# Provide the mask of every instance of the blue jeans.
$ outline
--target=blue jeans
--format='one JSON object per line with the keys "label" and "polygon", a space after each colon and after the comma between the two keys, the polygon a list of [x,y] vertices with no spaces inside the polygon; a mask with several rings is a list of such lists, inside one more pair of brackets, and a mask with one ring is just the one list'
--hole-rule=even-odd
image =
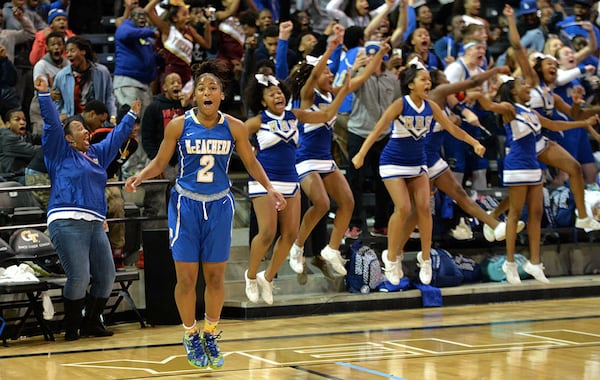
{"label": "blue jeans", "polygon": [[108,298],[112,290],[115,277],[115,268],[109,241],[103,227],[103,223],[99,221],[91,221],[68,219],[59,219],[50,223],[49,230],[52,242],[67,276],[67,280],[63,292],[64,297],[71,300],[78,300],[85,297],[87,288],[91,280],[90,295],[95,298]]}

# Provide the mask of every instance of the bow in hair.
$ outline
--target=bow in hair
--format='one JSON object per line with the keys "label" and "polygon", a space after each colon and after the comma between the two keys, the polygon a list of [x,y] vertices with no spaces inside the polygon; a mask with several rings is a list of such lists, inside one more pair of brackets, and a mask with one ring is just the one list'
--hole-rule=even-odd
{"label": "bow in hair", "polygon": [[[309,55],[307,55],[305,59],[307,64],[312,66],[316,66],[319,62],[321,60],[322,56],[316,57]],[[328,66],[333,61],[329,60],[327,62]]]}
{"label": "bow in hair", "polygon": [[514,80],[514,77],[507,75],[502,74],[498,76],[498,80],[499,79],[501,83],[505,83]]}
{"label": "bow in hair", "polygon": [[262,85],[267,87],[270,85],[278,86],[279,82],[275,77],[271,75],[261,74],[255,74],[255,79]]}
{"label": "bow in hair", "polygon": [[556,62],[557,62],[557,59],[553,56],[549,54],[545,54],[537,52],[532,55],[532,57],[535,59],[542,59],[540,60],[548,59],[552,60]]}
{"label": "bow in hair", "polygon": [[415,55],[408,63],[408,65],[415,65],[417,69],[428,71],[427,69]]}

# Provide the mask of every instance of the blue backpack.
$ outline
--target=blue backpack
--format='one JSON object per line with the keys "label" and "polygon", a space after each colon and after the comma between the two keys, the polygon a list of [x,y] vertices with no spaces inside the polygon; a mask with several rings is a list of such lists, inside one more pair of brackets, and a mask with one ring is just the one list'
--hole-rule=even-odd
{"label": "blue backpack", "polygon": [[363,245],[360,240],[356,240],[350,248],[349,253],[350,258],[346,265],[347,273],[345,277],[347,289],[353,293],[369,293],[370,291],[378,289],[379,285],[385,280],[379,260],[376,253],[368,245]]}
{"label": "blue backpack", "polygon": [[553,223],[553,227],[572,227],[574,223],[575,213],[575,207],[574,196],[568,186],[561,186],[550,192],[550,205],[552,217],[550,219]]}
{"label": "blue backpack", "polygon": [[432,279],[430,285],[440,288],[441,287],[449,287],[461,285],[464,279],[464,276],[460,269],[456,264],[452,255],[447,251],[443,249],[431,249],[430,254],[432,265]]}
{"label": "blue backpack", "polygon": [[454,257],[454,261],[462,273],[464,278],[463,283],[477,283],[481,281],[482,278],[481,265],[471,258],[470,258],[460,254]]}

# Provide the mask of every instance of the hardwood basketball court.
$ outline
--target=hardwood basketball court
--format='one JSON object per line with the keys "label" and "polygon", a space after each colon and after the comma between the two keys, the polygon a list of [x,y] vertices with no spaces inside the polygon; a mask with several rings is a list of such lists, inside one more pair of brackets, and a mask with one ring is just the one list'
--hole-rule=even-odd
{"label": "hardwood basketball court", "polygon": [[0,347],[0,380],[22,379],[71,380],[98,379],[153,379],[158,378],[181,379],[204,378],[235,379],[409,379],[474,379],[600,379],[600,298],[571,299],[418,309],[352,313],[259,320],[223,320],[220,327],[223,331],[220,347],[226,355],[224,368],[220,370],[196,370],[187,364],[180,338],[183,331],[180,326],[158,326],[142,328],[136,323],[111,326],[115,333],[113,338],[87,338],[74,342],[65,342],[61,333],[55,342],[45,342],[41,336],[10,342],[10,347]]}

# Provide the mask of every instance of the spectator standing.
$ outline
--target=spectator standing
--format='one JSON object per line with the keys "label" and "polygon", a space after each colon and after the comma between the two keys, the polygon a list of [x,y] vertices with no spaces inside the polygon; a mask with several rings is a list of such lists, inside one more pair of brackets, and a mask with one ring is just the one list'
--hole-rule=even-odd
{"label": "spectator standing", "polygon": [[[154,159],[158,153],[160,145],[163,141],[166,127],[173,119],[184,114],[185,109],[182,90],[183,86],[180,76],[176,73],[171,73],[165,77],[161,93],[155,96],[143,113],[141,128],[142,144],[150,160]],[[165,211],[167,207],[166,197],[168,193],[168,186],[160,185],[144,185],[143,216],[147,217],[166,216]],[[165,179],[174,180],[177,175],[177,156],[175,153],[165,167],[165,170],[154,179]],[[145,226],[157,224],[157,222],[147,222]]]}
{"label": "spectator standing", "polygon": [[133,100],[138,99],[142,101],[142,109],[150,103],[151,99],[150,83],[156,79],[157,71],[156,55],[154,51],[154,39],[158,33],[146,27],[147,17],[142,7],[136,7],[131,10],[129,18],[124,20],[116,30],[115,35],[115,64],[113,84],[114,93],[116,101],[119,106],[131,104]]}
{"label": "spectator standing", "polygon": [[[591,18],[594,2],[593,0],[575,0],[573,7],[573,15],[566,17],[555,25],[559,29],[561,37],[570,42],[576,35],[582,35],[586,38],[590,32],[584,28],[582,22],[588,21],[592,22]],[[593,24],[593,32],[596,37],[596,41],[600,41],[600,28]]]}
{"label": "spectator standing", "polygon": [[[328,15],[331,20],[337,19],[340,24],[346,28],[353,26],[358,26],[367,27],[371,20],[373,18],[382,13],[391,13],[399,1],[395,0],[388,1],[372,11],[370,8],[369,1],[365,0],[333,0],[328,2],[326,9]],[[393,3],[392,7],[388,6]]]}
{"label": "spectator standing", "polygon": [[[217,28],[218,44],[216,48],[217,53],[216,58],[223,61],[231,72],[235,74],[234,68],[241,63],[242,58],[244,51],[244,46],[245,37],[243,28],[237,16],[239,5],[239,1],[222,1],[225,8],[223,11],[217,11],[215,14],[216,21],[218,22]],[[207,15],[205,22],[205,28],[210,29],[210,15]]]}
{"label": "spectator standing", "polygon": [[96,56],[92,48],[90,41],[79,36],[74,36],[67,41],[66,47],[67,57],[72,64],[60,70],[57,74],[52,88],[60,94],[60,99],[57,103],[57,107],[62,119],[81,113],[85,110],[85,105],[91,100],[98,100],[105,104],[108,109],[111,120],[114,124],[114,117],[116,117],[116,107],[113,93],[112,78],[107,67],[96,62]]}
{"label": "spectator standing", "polygon": [[22,21],[18,19],[23,15],[31,22],[35,30],[42,30],[48,26],[42,17],[33,10],[26,7],[25,0],[11,0],[4,4],[2,11],[4,18],[4,26],[8,29],[18,30],[22,28]]}
{"label": "spectator standing", "polygon": [[521,26],[520,35],[522,35],[521,43],[525,49],[532,49],[539,52],[543,50],[545,42],[545,37],[538,14],[538,8],[535,0],[523,0],[520,4]]}
{"label": "spectator standing", "polygon": [[405,44],[405,48],[403,52],[405,61],[409,61],[409,55],[413,53],[417,54],[422,62],[424,62],[425,66],[428,70],[437,69],[444,69],[444,63],[441,58],[436,55],[435,51],[431,49],[432,45],[431,38],[426,28],[418,27],[410,34]]}
{"label": "spectator standing", "polygon": [[[259,45],[260,35],[258,32],[257,19],[258,21],[258,14],[249,10],[247,10],[240,13],[238,17],[245,37],[244,40],[244,52],[242,56],[242,71],[240,79],[240,89],[244,91],[249,80],[256,70],[256,63],[254,60],[254,53]],[[246,104],[248,100],[242,97],[243,113],[246,117],[248,114],[248,110]]]}
{"label": "spectator standing", "polygon": [[[383,113],[394,100],[401,96],[400,83],[395,75],[388,70],[381,54],[376,54],[380,49],[380,43],[370,43],[357,57],[352,68],[352,75],[355,79],[351,88],[354,92],[354,99],[351,112],[348,121],[348,156],[352,157],[357,154],[365,140]],[[375,210],[374,225],[371,233],[375,236],[387,236],[387,225],[391,210],[391,200],[379,174],[379,162],[380,156],[389,139],[391,128],[387,128],[379,137],[370,149],[365,157],[365,167],[357,169],[350,165],[345,173],[353,195],[355,205],[346,237],[356,238],[360,236],[363,226],[366,226],[362,198],[368,169],[371,169],[373,191],[375,195]]]}
{"label": "spectator standing", "polygon": [[[207,8],[198,6],[192,6],[190,9],[191,24],[193,28],[195,28],[198,33],[203,36],[207,33],[207,29],[212,32],[211,17],[209,12]],[[211,51],[202,47],[199,43],[195,42],[193,44],[192,62],[191,64],[192,66],[197,63],[201,63],[203,61],[208,58],[208,54],[214,51],[211,45]]]}
{"label": "spectator standing", "polygon": [[254,51],[254,61],[259,62],[265,59],[268,59],[274,62],[276,69],[276,77],[282,80],[286,78],[294,65],[298,62],[298,58],[295,52],[288,48],[289,39],[293,26],[290,20],[277,25],[273,24],[267,27],[263,36],[263,43]]}
{"label": "spectator standing", "polygon": [[[104,127],[107,116],[107,108],[101,103],[94,100],[87,104],[86,110],[81,116],[85,122],[84,124],[90,132],[90,143],[95,144],[105,139],[113,129],[112,126],[108,127]],[[134,126],[130,136],[123,144],[116,155],[113,160],[107,168],[107,182],[113,182],[117,180],[120,174],[121,166],[135,153],[138,147],[137,136],[140,120],[136,118]],[[122,222],[116,222],[108,225],[108,234],[114,262],[117,269],[123,268],[125,255],[124,249],[125,245],[125,224]],[[112,218],[125,218],[125,209],[124,200],[119,186],[106,186],[105,192],[107,203],[107,217]],[[117,116],[117,124],[121,122],[123,118],[131,108],[126,104],[119,108]]]}
{"label": "spectator standing", "polygon": [[26,9],[34,11],[44,20],[47,19],[49,14],[52,10],[57,9],[66,10],[70,4],[70,0],[57,0],[50,2],[50,0],[26,0],[27,5]]}
{"label": "spectator standing", "polygon": [[19,8],[12,8],[13,15],[16,21],[20,22],[20,28],[15,29],[3,28],[4,22],[4,11],[0,13],[0,45],[4,46],[6,56],[14,65],[15,59],[15,47],[23,43],[33,40],[36,32],[32,22],[26,17],[24,15],[23,11]]}
{"label": "spectator standing", "polygon": [[[51,87],[53,85],[56,74],[62,69],[71,64],[65,56],[65,35],[61,32],[53,32],[49,33],[46,37],[47,52],[34,66],[33,72],[34,78],[45,77]],[[29,113],[32,132],[41,135],[43,126],[43,121],[41,115],[37,94],[35,94],[31,104]]]}
{"label": "spectator standing", "polygon": [[[62,37],[68,39],[76,34],[68,28],[68,24],[67,13],[61,9],[52,9],[48,16],[48,27],[35,33],[35,37],[31,51],[29,55],[29,60],[32,65],[35,65],[47,52],[46,37],[52,32],[58,32],[63,33],[64,37]],[[62,41],[66,43],[66,40]]]}
{"label": "spectator standing", "polygon": [[21,107],[20,99],[14,87],[17,83],[17,70],[12,61],[8,58],[5,46],[0,43],[0,118],[2,118],[9,109],[17,109]]}
{"label": "spectator standing", "polygon": [[264,35],[265,32],[267,27],[273,24],[273,16],[270,10],[268,9],[264,9],[258,12],[258,17],[257,24],[259,31],[259,33]]}
{"label": "spectator standing", "polygon": [[[475,190],[487,188],[487,176],[488,160],[482,157],[476,157],[471,154],[471,148],[463,141],[457,139],[450,135],[447,135],[444,141],[445,158],[450,166],[458,182],[462,185],[466,173],[470,170],[473,184],[472,186]],[[484,72],[483,66],[485,61],[486,44],[482,41],[478,40],[465,41],[465,55],[454,62],[448,65],[444,72],[449,82],[454,83],[465,80],[477,74]],[[468,122],[463,120],[461,127],[468,133],[475,138],[480,138],[482,134],[477,117]],[[480,118],[489,114],[475,104],[471,108]],[[482,82],[481,85],[484,93],[488,93],[488,82]]]}
{"label": "spectator standing", "polygon": [[[147,16],[143,8],[138,6],[132,7],[126,6],[127,15],[117,27],[115,34],[115,64],[113,84],[115,99],[118,106],[130,104],[133,100],[138,99],[142,101],[142,112],[151,101],[152,94],[151,85],[157,78],[158,68],[157,55],[154,48],[156,39],[159,35],[157,31],[147,28]],[[140,145],[131,158],[123,166],[122,174],[126,176],[142,169],[147,163],[148,157]]]}
{"label": "spectator standing", "polygon": [[462,48],[462,32],[464,25],[463,16],[457,15],[452,17],[451,23],[448,27],[449,31],[448,35],[437,40],[434,44],[434,51],[439,58],[443,60],[444,68],[457,59]]}
{"label": "spectator standing", "polygon": [[486,40],[483,42],[489,43],[493,42],[487,39],[491,36],[489,21],[482,17],[481,14],[482,5],[480,0],[457,0],[454,2],[453,13],[455,15],[463,15],[466,24],[477,23],[484,26],[486,36]]}
{"label": "spectator standing", "polygon": [[327,10],[327,6],[330,1],[328,0],[296,0],[296,11],[303,11],[307,12],[310,17],[311,22],[313,30],[317,32],[322,34],[326,29],[333,19],[329,14]]}
{"label": "spectator standing", "polygon": [[123,5],[123,1],[117,0],[115,3],[115,14],[116,16],[122,7],[124,12],[120,16],[116,18],[115,23],[115,27],[118,28],[122,22],[130,18],[131,16],[131,12],[136,8],[140,6],[139,0],[125,0]]}
{"label": "spectator standing", "polygon": [[[193,43],[196,42],[206,49],[210,49],[212,42],[212,37],[209,30],[204,36],[200,36],[196,30],[189,25],[190,20],[189,7],[183,0],[169,0],[166,4],[159,1],[161,0],[152,0],[145,6],[144,10],[152,23],[160,31],[160,40],[162,44],[165,63],[164,76],[174,72],[178,73],[184,84],[184,93],[191,93],[193,85],[191,67],[193,48]],[[160,7],[165,8],[166,16],[166,21],[157,14],[156,6],[160,3]]]}
{"label": "spectator standing", "polygon": [[[19,97],[21,101],[21,106],[27,117],[29,114],[29,106],[34,95],[32,72],[33,67],[29,61],[29,55],[32,45],[33,37],[30,36],[26,41],[15,45],[14,56],[12,60],[17,69],[17,78],[18,80],[16,88]],[[2,11],[4,19],[4,27],[7,29],[19,30],[29,26],[23,21],[27,19],[33,27],[34,37],[36,32],[47,27],[45,20],[40,17],[35,11],[28,9],[25,5],[25,0],[13,0],[4,4]]]}
{"label": "spectator standing", "polygon": [[427,2],[423,2],[423,4],[419,5],[415,9],[417,28],[422,28],[426,29],[429,33],[433,41],[437,40],[442,37],[443,33],[440,33],[440,29],[437,24],[434,24],[433,15],[431,9],[427,4]]}
{"label": "spectator standing", "polygon": [[[115,275],[115,269],[108,239],[104,229],[106,206],[105,190],[107,177],[106,169],[110,165],[124,141],[129,137],[141,105],[139,101],[134,103],[131,111],[106,139],[96,145],[90,145],[90,134],[76,118],[69,118],[62,127],[56,108],[50,98],[49,88],[46,79],[36,78],[35,87],[39,92],[40,106],[45,123],[42,143],[44,151],[46,164],[52,184],[47,216],[47,220],[50,236],[67,276],[67,280],[63,292],[65,311],[65,341],[77,340],[81,336],[110,336],[114,334],[105,328],[101,316],[113,286]],[[85,320],[82,321],[82,309],[85,303]],[[90,286],[89,295],[86,301],[86,289]]]}
{"label": "spectator standing", "polygon": [[256,7],[259,12],[266,10],[270,11],[272,19],[275,23],[279,23],[281,21],[280,17],[281,5],[281,1],[263,0],[252,0]]}

